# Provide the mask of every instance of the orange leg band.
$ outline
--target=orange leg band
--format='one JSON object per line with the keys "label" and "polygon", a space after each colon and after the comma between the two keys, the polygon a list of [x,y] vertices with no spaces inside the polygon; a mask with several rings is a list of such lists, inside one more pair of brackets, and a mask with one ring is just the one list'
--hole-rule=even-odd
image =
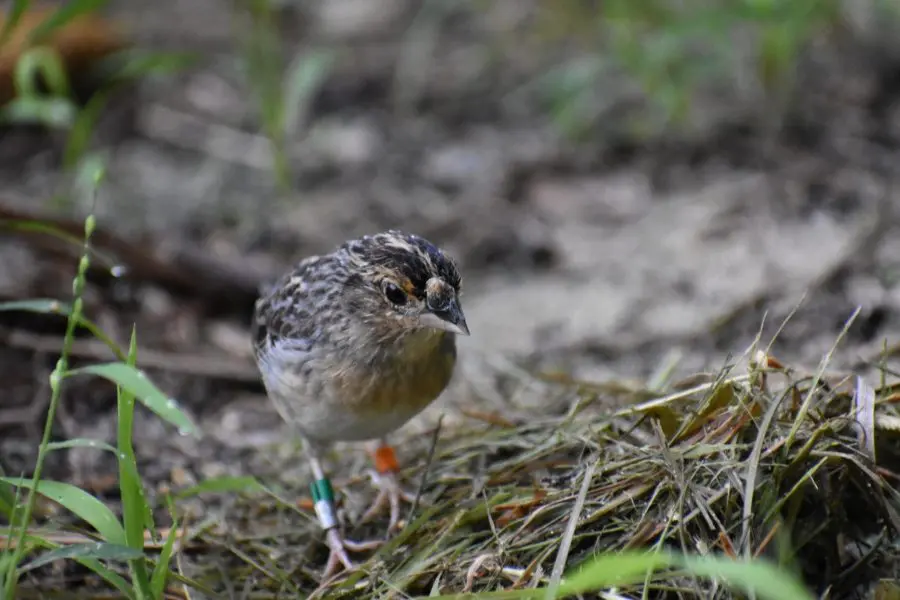
{"label": "orange leg band", "polygon": [[399,466],[393,447],[386,445],[382,445],[375,450],[371,455],[375,466],[376,471],[380,474],[399,471]]}

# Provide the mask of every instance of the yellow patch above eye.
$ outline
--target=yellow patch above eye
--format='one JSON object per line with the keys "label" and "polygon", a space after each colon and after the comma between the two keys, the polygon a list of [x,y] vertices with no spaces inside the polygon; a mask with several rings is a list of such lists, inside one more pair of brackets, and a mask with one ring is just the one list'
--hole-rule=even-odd
{"label": "yellow patch above eye", "polygon": [[404,291],[409,295],[413,294],[415,290],[413,283],[409,279],[405,279],[405,280],[401,282],[401,286]]}

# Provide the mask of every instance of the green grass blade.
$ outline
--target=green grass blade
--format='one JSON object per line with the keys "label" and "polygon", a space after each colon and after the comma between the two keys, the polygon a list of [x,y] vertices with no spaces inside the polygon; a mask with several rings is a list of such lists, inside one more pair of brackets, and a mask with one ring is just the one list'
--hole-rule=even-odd
{"label": "green grass blade", "polygon": [[[152,514],[146,500],[142,482],[137,474],[136,459],[132,441],[135,395],[121,386],[117,386],[117,419],[118,425],[117,440],[121,498],[126,541],[126,545],[140,552],[143,551],[145,525],[150,524],[152,529]],[[135,584],[146,598],[151,592],[150,581],[143,558],[133,560],[130,565]],[[128,366],[133,369],[136,362],[137,351],[136,332],[133,327],[129,349]]]}
{"label": "green grass blade", "polygon": [[[755,560],[751,562],[736,560],[723,556],[682,556],[665,553],[641,552],[624,552],[616,554],[605,554],[591,560],[566,579],[553,597],[558,598],[569,597],[615,586],[622,586],[642,581],[648,573],[667,568],[681,568],[698,577],[722,579],[727,585],[753,593],[761,600],[813,600],[813,596],[789,573],[766,561]],[[547,590],[543,589],[518,590],[481,593],[476,595],[466,594],[454,594],[431,596],[432,600],[445,600],[469,598],[498,599],[544,598]]]}
{"label": "green grass blade", "polygon": [[605,554],[591,560],[585,565],[577,569],[575,573],[567,577],[559,589],[559,597],[602,589],[606,587],[626,585],[642,580],[649,571],[655,571],[672,565],[672,559],[669,554],[648,552],[634,552],[632,553]]}
{"label": "green grass blade", "polygon": [[103,60],[100,65],[100,69],[109,73],[110,77],[118,81],[125,81],[158,75],[172,75],[194,65],[199,59],[199,55],[185,52],[157,52],[138,49],[129,49],[117,53]]}
{"label": "green grass blade", "polygon": [[79,157],[75,164],[65,166],[75,171],[74,176],[73,186],[75,190],[79,190],[87,194],[96,186],[96,182],[105,178],[108,166],[108,162],[107,153],[101,149],[93,152],[87,152],[83,155]]}
{"label": "green grass blade", "polygon": [[642,580],[648,572],[671,567],[682,568],[696,576],[721,579],[727,584],[753,593],[762,600],[812,600],[810,593],[790,574],[764,561],[749,561],[736,560],[723,556],[707,556],[701,557],[672,555],[665,553],[626,552],[628,553],[603,555],[590,561],[569,578],[560,588],[560,596],[584,593],[612,586],[621,586]]}
{"label": "green grass blade", "polygon": [[13,301],[0,303],[0,312],[7,311],[16,311],[40,313],[53,314],[68,316],[71,312],[70,306],[54,299],[33,299],[31,300]]}
{"label": "green grass blade", "polygon": [[133,588],[129,582],[116,572],[111,570],[98,560],[93,558],[75,558],[76,561],[92,571],[108,583],[117,589],[123,596],[129,600],[136,600],[136,596]]}
{"label": "green grass blade", "polygon": [[263,487],[258,480],[251,476],[224,476],[207,479],[178,493],[175,497],[180,500],[190,497],[205,493],[239,492],[250,491],[264,491]]}
{"label": "green grass blade", "polygon": [[333,52],[322,50],[298,56],[288,70],[289,72],[284,93],[284,121],[285,133],[294,134],[306,110],[312,97],[318,90],[328,75],[335,61],[335,57]]}
{"label": "green grass blade", "polygon": [[[24,540],[27,535],[27,527],[33,518],[38,493],[44,493],[70,510],[82,512],[81,516],[99,527],[109,536],[106,541],[120,544],[124,538],[124,532],[113,514],[105,505],[76,487],[56,482],[46,482],[42,476],[47,452],[62,392],[62,385],[68,371],[68,362],[75,339],[75,330],[83,308],[83,293],[90,264],[89,254],[85,251],[81,256],[73,282],[73,305],[72,314],[67,320],[66,329],[59,358],[55,367],[49,378],[50,388],[50,399],[45,416],[44,427],[32,475],[25,487],[29,490],[22,514],[21,523],[15,536],[15,546],[11,549],[12,557],[5,575],[4,596],[8,598],[14,597],[19,579],[16,568],[24,556],[25,549]],[[89,246],[91,236],[96,226],[96,218],[91,213],[84,220],[85,248]],[[22,478],[17,478],[18,490],[23,486]]]}
{"label": "green grass blade", "polygon": [[0,49],[6,43],[20,21],[22,16],[30,5],[30,0],[14,0],[11,7],[7,13],[0,36]]}
{"label": "green grass blade", "polygon": [[162,598],[168,578],[169,570],[169,566],[174,549],[174,545],[177,538],[179,526],[174,505],[171,496],[167,496],[167,503],[172,520],[172,525],[168,533],[166,540],[160,553],[159,559],[154,569],[151,580],[151,588],[152,598]]}
{"label": "green grass blade", "polygon": [[[53,451],[74,448],[86,448],[107,451],[118,457],[120,452],[111,445],[101,441],[83,438],[76,438],[74,439],[47,444],[46,451]],[[130,470],[130,477],[139,479],[136,463],[132,463],[126,460],[125,467]]]}
{"label": "green grass blade", "polygon": [[[0,303],[0,312],[11,311],[29,312],[43,314],[51,314],[72,317],[71,305],[52,299],[30,299],[32,300],[13,301]],[[125,355],[115,342],[96,324],[83,316],[79,314],[78,325],[90,332],[92,336],[101,341],[121,360],[125,360]]]}
{"label": "green grass blade", "polygon": [[105,378],[132,394],[148,408],[161,418],[177,427],[180,433],[185,435],[198,433],[198,429],[188,415],[182,411],[174,400],[169,398],[150,381],[143,372],[132,366],[122,363],[106,363],[83,367],[70,371],[67,376],[84,375],[93,375]]}
{"label": "green grass blade", "polygon": [[544,592],[540,589],[531,589],[529,590],[516,590],[473,593],[463,593],[421,596],[415,597],[410,600],[519,600],[543,598]]}
{"label": "green grass blade", "polygon": [[5,589],[6,585],[5,573],[10,570],[12,561],[14,557],[12,553],[8,552],[3,552],[5,553],[0,554],[0,589]]}
{"label": "green grass blade", "polygon": [[37,123],[51,128],[62,129],[68,129],[75,120],[76,110],[75,106],[69,99],[57,97],[35,97],[21,96],[13,99],[4,105],[0,111],[0,122],[12,124],[30,124]]}
{"label": "green grass blade", "polygon": [[696,576],[721,579],[731,586],[753,593],[761,599],[776,600],[814,600],[814,596],[791,574],[786,570],[777,568],[773,563],[759,559],[752,561],[736,560],[723,556],[685,556],[676,558],[685,568]]}
{"label": "green grass blade", "polygon": [[38,47],[27,50],[17,61],[15,67],[15,86],[19,96],[34,97],[44,96],[36,86],[43,81],[49,89],[49,95],[54,97],[69,98],[71,94],[69,80],[58,52],[47,47]]}
{"label": "green grass blade", "polygon": [[[115,588],[121,593],[123,598],[130,600],[137,600],[131,584],[120,575],[106,566],[97,559],[84,556],[73,556],[71,558],[91,571]],[[36,535],[28,535],[23,539],[23,543],[32,548],[46,548],[50,550],[56,550],[59,546]],[[4,559],[12,560],[13,556],[9,554],[0,554],[0,568],[4,573],[10,565],[4,563]]]}
{"label": "green grass blade", "polygon": [[104,90],[93,94],[75,118],[67,138],[63,159],[64,168],[68,170],[76,167],[85,154],[96,127],[97,122],[101,113],[107,104],[111,90]]}
{"label": "green grass blade", "polygon": [[[64,230],[49,223],[36,220],[20,219],[8,219],[0,218],[0,228],[7,230],[40,233],[53,236],[60,240],[75,246],[83,247],[83,240],[77,236],[71,234]],[[112,270],[112,268],[118,266],[111,256],[91,246],[88,250],[92,257],[103,263]]]}
{"label": "green grass blade", "polygon": [[178,534],[177,525],[178,524],[174,523],[169,532],[152,575],[150,586],[152,598],[161,598],[163,597],[169,574],[169,563],[173,554],[174,546]]}
{"label": "green grass blade", "polygon": [[83,438],[76,438],[60,442],[54,442],[47,445],[47,450],[52,451],[75,448],[87,448],[108,451],[117,454],[116,448],[109,444],[98,440]]}
{"label": "green grass blade", "polygon": [[51,235],[70,244],[77,246],[82,246],[83,242],[80,238],[49,224],[34,220],[22,220],[4,219],[0,218],[0,227],[15,231],[22,231],[40,233]]}
{"label": "green grass blade", "polygon": [[61,559],[90,558],[97,559],[123,561],[143,557],[141,552],[123,545],[95,542],[87,542],[59,547],[43,554],[19,567],[19,573],[21,574]]}
{"label": "green grass blade", "polygon": [[[77,487],[73,485],[61,482],[49,480],[41,480],[37,487],[36,492],[58,503],[94,527],[107,542],[115,544],[125,544],[125,531],[112,511],[98,499]],[[0,477],[1,481],[20,487],[31,489],[33,484],[32,480],[19,477]]]}
{"label": "green grass blade", "polygon": [[11,520],[15,506],[15,496],[13,492],[13,488],[4,483],[0,485],[0,515],[3,515],[6,519]]}
{"label": "green grass blade", "polygon": [[97,11],[104,6],[107,2],[106,0],[71,0],[66,2],[32,31],[29,36],[29,42],[32,44],[38,44],[45,40],[54,31],[70,22],[74,19]]}

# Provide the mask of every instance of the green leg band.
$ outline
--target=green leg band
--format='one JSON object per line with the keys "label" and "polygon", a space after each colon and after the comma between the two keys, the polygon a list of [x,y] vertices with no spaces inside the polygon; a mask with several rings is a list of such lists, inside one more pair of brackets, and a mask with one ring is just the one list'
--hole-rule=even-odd
{"label": "green leg band", "polygon": [[334,494],[329,479],[323,478],[314,481],[310,487],[316,513],[322,528],[326,530],[336,527],[338,525],[334,503]]}

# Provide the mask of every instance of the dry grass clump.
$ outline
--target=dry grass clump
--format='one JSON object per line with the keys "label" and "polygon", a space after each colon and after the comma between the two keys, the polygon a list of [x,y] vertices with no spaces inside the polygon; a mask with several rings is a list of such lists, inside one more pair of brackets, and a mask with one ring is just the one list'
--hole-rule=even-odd
{"label": "dry grass clump", "polygon": [[[743,375],[728,369],[718,376],[701,375],[671,387],[671,393],[628,406],[612,414],[603,409],[609,388],[570,381],[555,384],[572,399],[567,413],[516,424],[497,418],[476,429],[443,432],[431,458],[406,472],[413,482],[426,477],[421,503],[406,528],[372,557],[360,571],[331,583],[324,589],[335,597],[386,597],[525,589],[545,585],[597,553],[636,549],[666,549],[692,554],[768,558],[800,575],[810,589],[829,598],[870,597],[879,580],[894,575],[899,525],[896,465],[898,456],[895,440],[897,388],[883,383],[875,390],[860,378],[817,375],[795,370],[760,352]],[[318,586],[317,575],[325,556],[313,520],[297,518],[301,510],[284,510],[285,503],[258,497],[230,506],[228,519],[194,534],[190,545],[203,552],[186,555],[185,575],[214,589],[253,590],[253,598],[309,593]],[[649,575],[642,581],[595,598],[734,598],[721,583],[671,570]],[[348,535],[359,537],[384,531],[379,527],[349,529]],[[365,489],[363,481],[349,480],[342,490]],[[427,453],[429,441],[421,439],[409,443]]]}

